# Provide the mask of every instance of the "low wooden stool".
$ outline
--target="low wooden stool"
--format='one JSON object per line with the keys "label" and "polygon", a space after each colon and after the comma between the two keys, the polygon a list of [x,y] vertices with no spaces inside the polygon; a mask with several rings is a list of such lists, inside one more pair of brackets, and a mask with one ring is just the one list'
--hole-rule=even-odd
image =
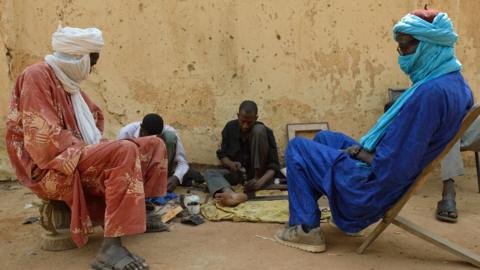
{"label": "low wooden stool", "polygon": [[63,201],[51,200],[42,200],[42,204],[40,208],[40,224],[46,231],[41,234],[41,249],[49,251],[59,251],[77,248],[71,237],[70,228],[70,224],[71,212],[68,206]]}

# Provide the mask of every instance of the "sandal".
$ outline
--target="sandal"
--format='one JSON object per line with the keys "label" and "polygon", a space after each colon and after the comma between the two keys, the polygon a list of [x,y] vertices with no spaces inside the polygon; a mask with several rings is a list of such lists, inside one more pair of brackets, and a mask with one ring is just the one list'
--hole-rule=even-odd
{"label": "sandal", "polygon": [[148,270],[149,266],[146,264],[144,259],[138,256],[131,253],[124,247],[120,247],[116,252],[112,249],[108,249],[106,253],[109,255],[107,260],[105,261],[94,260],[90,265],[92,269],[99,270],[124,270],[128,266],[135,262],[143,264],[142,270]]}
{"label": "sandal", "polygon": [[[436,217],[438,220],[453,223],[457,222],[458,217],[455,200],[451,199],[443,199],[437,203]],[[455,218],[451,216],[452,213],[456,214]]]}

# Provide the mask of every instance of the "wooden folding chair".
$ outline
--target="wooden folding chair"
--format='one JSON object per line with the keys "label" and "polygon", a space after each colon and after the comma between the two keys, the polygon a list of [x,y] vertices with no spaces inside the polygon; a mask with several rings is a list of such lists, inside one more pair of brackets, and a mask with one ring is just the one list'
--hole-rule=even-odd
{"label": "wooden folding chair", "polygon": [[480,268],[480,256],[465,248],[431,232],[428,230],[419,226],[400,216],[398,214],[414,193],[426,183],[428,175],[461,137],[463,134],[473,122],[480,114],[480,104],[473,105],[473,107],[464,118],[459,131],[440,154],[427,166],[424,169],[404,195],[399,200],[395,205],[386,212],[382,220],[377,225],[373,231],[369,234],[361,245],[357,250],[357,253],[362,254],[387,227],[391,223],[392,223],[409,232],[450,252],[461,257],[466,261]]}
{"label": "wooden folding chair", "polygon": [[[389,88],[388,91],[389,100],[387,104],[385,104],[384,108],[385,112],[393,103],[395,101],[407,90],[405,89],[397,89]],[[480,194],[480,157],[479,152],[475,151],[473,151],[475,156],[475,160],[477,176],[477,181],[478,191]],[[467,149],[461,149],[462,153],[464,151],[471,151],[473,150]]]}

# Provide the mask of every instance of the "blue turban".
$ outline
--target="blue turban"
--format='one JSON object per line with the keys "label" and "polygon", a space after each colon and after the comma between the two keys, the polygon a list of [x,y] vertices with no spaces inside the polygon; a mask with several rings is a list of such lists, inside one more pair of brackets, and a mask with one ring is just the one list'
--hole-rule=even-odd
{"label": "blue turban", "polygon": [[365,150],[373,152],[388,127],[395,118],[403,106],[419,86],[428,81],[443,75],[449,73],[461,70],[461,64],[455,56],[454,45],[458,39],[458,35],[454,31],[452,22],[446,13],[439,13],[431,23],[415,15],[409,14],[402,18],[393,28],[394,38],[398,32],[410,35],[420,41],[415,53],[410,55],[399,56],[398,62],[401,68],[410,78],[413,84],[410,88],[406,90],[392,106],[389,110],[382,115],[372,129],[364,136],[360,139],[360,143]]}

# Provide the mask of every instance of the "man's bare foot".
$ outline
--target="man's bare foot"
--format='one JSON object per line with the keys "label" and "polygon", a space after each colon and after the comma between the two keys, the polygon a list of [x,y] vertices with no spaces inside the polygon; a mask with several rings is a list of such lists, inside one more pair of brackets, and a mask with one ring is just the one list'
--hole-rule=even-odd
{"label": "man's bare foot", "polygon": [[232,207],[236,206],[241,203],[245,202],[248,198],[246,194],[244,193],[238,193],[231,191],[223,191],[225,192],[215,194],[215,199],[219,204],[223,206]]}
{"label": "man's bare foot", "polygon": [[108,269],[137,270],[145,270],[149,269],[148,265],[146,264],[144,259],[131,253],[122,245],[119,237],[115,238],[104,238],[102,245],[99,250],[95,259],[91,264],[91,268],[99,270]]}

